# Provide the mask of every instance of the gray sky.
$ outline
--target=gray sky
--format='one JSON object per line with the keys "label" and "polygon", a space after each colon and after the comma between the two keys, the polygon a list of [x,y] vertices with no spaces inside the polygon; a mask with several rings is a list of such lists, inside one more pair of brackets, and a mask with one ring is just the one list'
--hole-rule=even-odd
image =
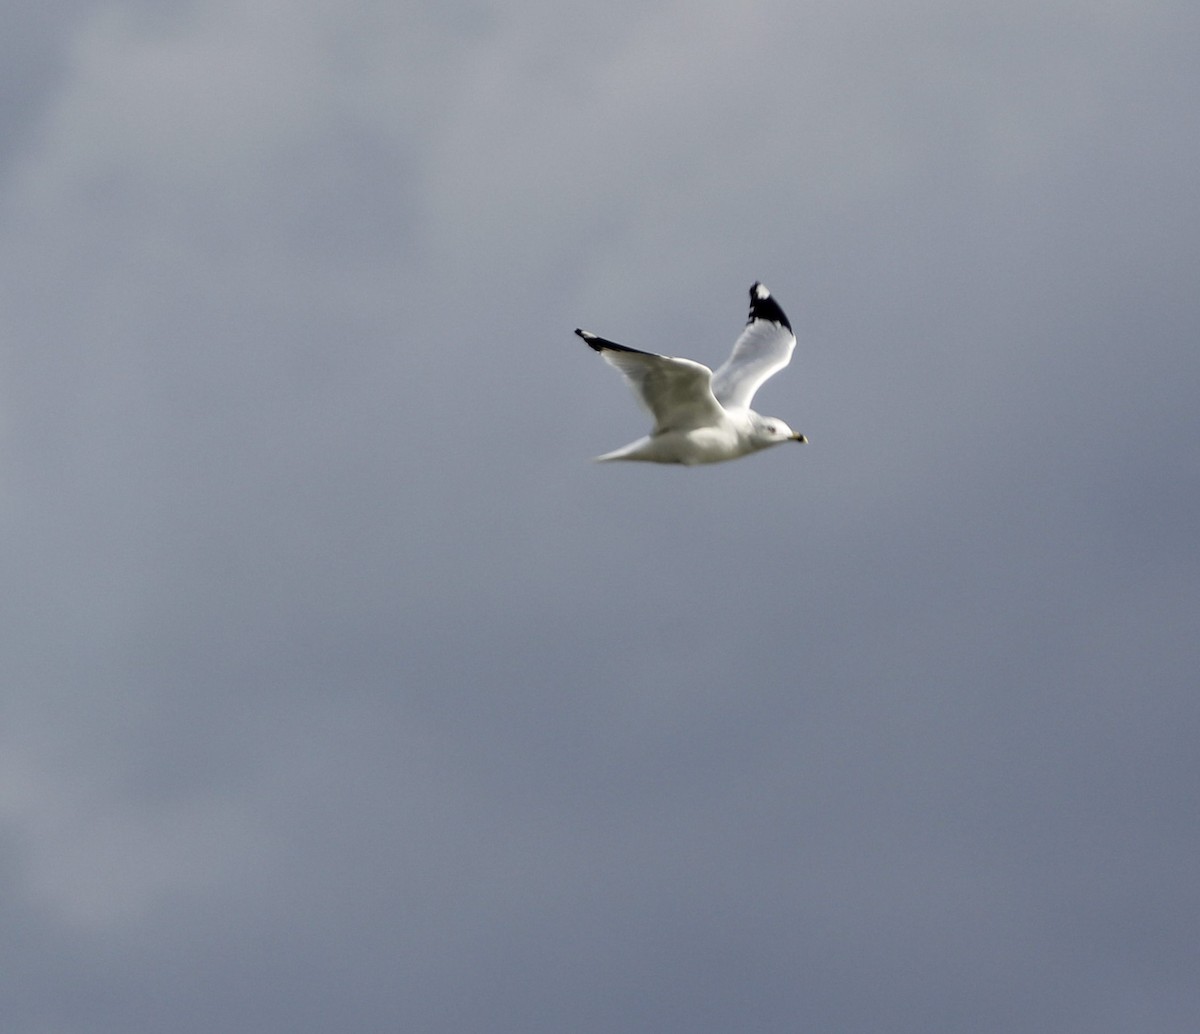
{"label": "gray sky", "polygon": [[[1200,1028],[1200,697],[1200,348],[1200,11],[1193,2],[883,3],[605,4],[127,2],[16,2],[0,44],[0,523],[4,537],[0,804],[0,1010],[12,1034],[391,1031],[454,1032],[1185,1032]],[[579,325],[626,343],[717,363],[729,352],[755,278],[767,282],[799,333],[795,361],[756,400],[811,443],[700,470],[589,463],[648,426],[618,376],[571,335]]]}

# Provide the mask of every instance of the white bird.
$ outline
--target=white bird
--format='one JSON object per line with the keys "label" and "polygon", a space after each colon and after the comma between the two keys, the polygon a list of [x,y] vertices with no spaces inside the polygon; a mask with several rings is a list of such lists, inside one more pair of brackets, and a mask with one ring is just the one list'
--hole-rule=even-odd
{"label": "white bird", "polygon": [[805,435],[794,432],[780,419],[764,417],[748,407],[760,385],[788,364],[797,341],[786,315],[763,284],[756,282],[750,289],[749,318],[728,359],[715,373],[705,365],[688,359],[665,356],[629,348],[576,328],[575,333],[621,372],[656,421],[650,434],[614,451],[595,458],[599,461],[631,460],[692,465],[733,459],[788,441],[806,443]]}

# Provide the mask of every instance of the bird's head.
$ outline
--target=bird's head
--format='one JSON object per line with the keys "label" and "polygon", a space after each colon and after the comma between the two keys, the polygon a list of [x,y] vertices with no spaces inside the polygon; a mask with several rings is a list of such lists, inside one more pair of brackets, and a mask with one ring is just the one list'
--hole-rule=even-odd
{"label": "bird's head", "polygon": [[754,423],[754,439],[759,448],[763,448],[788,441],[798,442],[802,444],[807,443],[807,439],[803,434],[795,432],[785,423],[777,418],[763,417],[757,417]]}

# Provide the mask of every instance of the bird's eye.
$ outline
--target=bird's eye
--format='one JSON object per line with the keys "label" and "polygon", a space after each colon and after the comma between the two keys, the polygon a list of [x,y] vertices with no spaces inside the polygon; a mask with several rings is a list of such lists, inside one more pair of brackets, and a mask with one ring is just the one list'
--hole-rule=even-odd
{"label": "bird's eye", "polygon": [[778,431],[776,425],[767,425],[767,429],[769,433],[774,434]]}

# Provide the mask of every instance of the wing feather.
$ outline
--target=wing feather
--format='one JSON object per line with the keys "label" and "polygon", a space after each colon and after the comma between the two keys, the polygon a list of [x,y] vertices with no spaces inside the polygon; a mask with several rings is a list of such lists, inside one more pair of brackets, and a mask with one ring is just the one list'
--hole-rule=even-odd
{"label": "wing feather", "polygon": [[736,342],[730,358],[712,375],[712,391],[719,403],[726,408],[748,407],[760,386],[774,374],[788,365],[796,344],[796,339],[785,314],[764,285],[756,282],[750,289],[751,302],[748,322]]}
{"label": "wing feather", "polygon": [[654,434],[675,430],[686,430],[718,423],[725,414],[712,391],[712,372],[707,366],[687,359],[664,356],[630,348],[578,329],[574,332],[621,373],[633,389],[640,402],[649,410],[655,419]]}

